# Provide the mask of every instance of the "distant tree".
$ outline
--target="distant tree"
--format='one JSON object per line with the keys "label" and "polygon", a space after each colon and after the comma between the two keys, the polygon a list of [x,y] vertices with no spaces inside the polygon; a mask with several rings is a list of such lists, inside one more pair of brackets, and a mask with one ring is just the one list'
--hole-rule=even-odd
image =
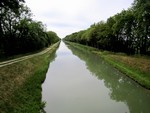
{"label": "distant tree", "polygon": [[48,30],[47,35],[49,39],[50,44],[51,43],[55,43],[60,40],[56,33],[52,31],[49,31]]}
{"label": "distant tree", "polygon": [[67,40],[91,46],[101,49],[107,50],[115,52],[124,52],[128,54],[133,54],[137,53],[144,54],[150,54],[150,1],[148,0],[134,0],[132,7],[127,10],[123,10],[123,11],[109,18],[108,18],[106,22],[101,21],[95,24],[91,25],[88,29],[74,33],[73,33],[65,38]]}

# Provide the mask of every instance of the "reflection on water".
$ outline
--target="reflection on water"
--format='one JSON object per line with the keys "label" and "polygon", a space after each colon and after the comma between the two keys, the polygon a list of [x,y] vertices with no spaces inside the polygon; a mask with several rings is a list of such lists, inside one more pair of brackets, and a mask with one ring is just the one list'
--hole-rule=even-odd
{"label": "reflection on water", "polygon": [[124,75],[106,63],[101,59],[98,56],[94,55],[89,51],[83,48],[81,49],[74,46],[68,45],[68,47],[65,46],[63,42],[61,44],[56,54],[57,54],[55,61],[50,64],[50,67],[47,73],[47,77],[43,86],[43,101],[47,102],[45,110],[48,113],[150,113],[149,107],[150,103],[150,93],[146,90],[141,87]]}

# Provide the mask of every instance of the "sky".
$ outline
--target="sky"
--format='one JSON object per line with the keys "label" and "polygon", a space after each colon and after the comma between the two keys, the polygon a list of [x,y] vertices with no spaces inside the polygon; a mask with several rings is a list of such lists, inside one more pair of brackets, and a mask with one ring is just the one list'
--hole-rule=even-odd
{"label": "sky", "polygon": [[64,38],[65,36],[75,32],[89,28],[92,24],[102,21],[106,21],[109,17],[121,12],[124,8],[125,10],[129,8],[130,8],[134,0],[24,0],[26,1],[26,5],[30,8],[34,16],[33,17],[34,20],[40,21],[47,26],[47,30],[56,32],[57,34],[60,38]]}

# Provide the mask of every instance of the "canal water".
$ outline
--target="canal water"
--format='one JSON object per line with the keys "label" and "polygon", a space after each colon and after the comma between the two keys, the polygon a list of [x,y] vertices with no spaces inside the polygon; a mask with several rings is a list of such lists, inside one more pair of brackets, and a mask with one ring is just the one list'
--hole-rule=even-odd
{"label": "canal water", "polygon": [[66,43],[61,42],[60,46],[57,51],[55,60],[52,61],[49,66],[45,81],[42,86],[42,101],[46,101],[46,107],[43,109],[48,113],[150,113],[150,91],[143,88],[133,81],[124,75],[95,55],[89,50],[82,48],[81,49],[77,47],[65,44]]}

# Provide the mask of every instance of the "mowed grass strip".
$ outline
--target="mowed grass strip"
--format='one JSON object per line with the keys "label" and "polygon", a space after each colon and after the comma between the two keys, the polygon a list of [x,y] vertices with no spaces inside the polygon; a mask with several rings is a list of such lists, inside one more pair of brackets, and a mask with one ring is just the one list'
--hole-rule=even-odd
{"label": "mowed grass strip", "polygon": [[42,88],[41,90],[41,85],[45,79],[47,70],[48,68],[49,62],[55,58],[55,52],[59,45],[59,43],[56,43],[50,47],[51,49],[46,53],[42,55],[36,56],[20,62],[0,68],[0,112],[3,113],[36,113],[40,112],[40,111],[44,105],[41,101],[41,94]]}
{"label": "mowed grass strip", "polygon": [[104,52],[96,51],[93,53],[97,53],[99,55],[105,60],[118,69],[125,74],[138,83],[142,86],[148,89],[150,89],[150,58],[148,57],[140,56],[136,57],[138,56],[129,56],[124,54],[120,54],[109,52]]}

